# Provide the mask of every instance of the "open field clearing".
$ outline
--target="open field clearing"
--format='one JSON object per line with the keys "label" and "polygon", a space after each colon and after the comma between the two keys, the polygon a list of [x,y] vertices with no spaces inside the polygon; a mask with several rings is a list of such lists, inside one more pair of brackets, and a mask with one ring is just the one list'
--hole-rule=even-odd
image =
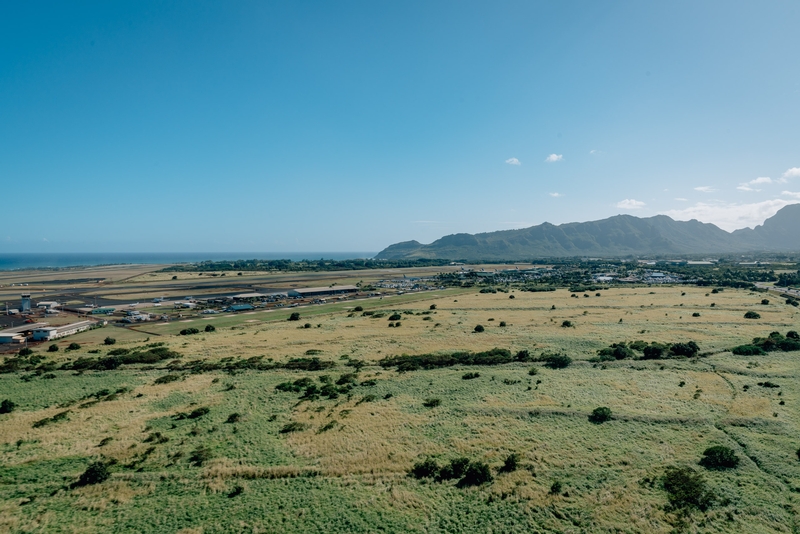
{"label": "open field clearing", "polygon": [[[777,350],[744,357],[728,351],[772,332],[800,331],[798,309],[782,303],[761,304],[761,292],[683,287],[617,288],[572,296],[568,291],[479,294],[477,289],[446,290],[275,311],[193,317],[171,323],[139,325],[137,329],[101,328],[59,340],[59,352],[35,351],[46,360],[12,368],[7,356],[0,379],[0,398],[14,402],[14,410],[0,416],[0,532],[207,532],[794,532],[800,529],[800,382],[800,351]],[[689,467],[701,474],[714,499],[708,507],[671,507],[662,479],[670,466]],[[638,347],[631,357],[598,359],[598,351],[615,343],[641,340],[668,345],[693,341],[700,347],[695,356],[645,359]],[[408,476],[414,465],[430,458],[440,467],[460,457],[488,468],[489,478],[472,485],[451,477]],[[711,471],[697,465],[707,447],[728,446],[740,460],[737,468]],[[458,351],[490,354],[494,347],[510,351],[503,362],[474,359],[434,363]],[[91,464],[101,461],[110,476],[100,483],[75,484]],[[432,355],[420,365],[397,369],[403,355]],[[588,418],[597,407],[611,408],[610,420],[592,423]],[[573,362],[561,369],[546,359],[558,352]],[[200,330],[194,335],[176,335],[187,327]],[[106,336],[116,337],[116,345],[103,345]],[[744,319],[746,312],[758,312],[760,319]],[[74,341],[81,349],[64,351]]]}

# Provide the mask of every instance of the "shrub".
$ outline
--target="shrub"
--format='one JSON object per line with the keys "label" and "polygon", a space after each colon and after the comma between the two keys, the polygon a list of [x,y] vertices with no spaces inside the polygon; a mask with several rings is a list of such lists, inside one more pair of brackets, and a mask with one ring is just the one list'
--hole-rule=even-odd
{"label": "shrub", "polygon": [[291,422],[286,424],[281,428],[280,433],[289,433],[306,430],[307,425],[299,422]]}
{"label": "shrub", "polygon": [[476,326],[475,325],[474,332],[479,333],[484,332],[485,330],[485,328],[481,325],[480,324]]}
{"label": "shrub", "polygon": [[692,317],[700,317],[701,315],[700,313],[696,312],[695,311],[692,315]]}
{"label": "shrub", "polygon": [[744,318],[749,319],[760,319],[761,317],[759,313],[753,311],[749,311],[744,314]]}
{"label": "shrub", "polygon": [[116,342],[116,338],[106,337],[104,341],[104,344],[107,345],[114,345]]}
{"label": "shrub", "polygon": [[553,369],[560,369],[568,367],[572,362],[572,360],[569,356],[561,354],[551,354],[546,357],[545,361],[545,365]]}
{"label": "shrub", "polygon": [[562,328],[566,328],[573,327],[574,325],[571,321],[567,320],[564,320],[561,325]]}
{"label": "shrub", "polygon": [[504,321],[502,321],[499,323],[499,327],[506,327],[507,325],[508,324]]}
{"label": "shrub", "polygon": [[517,453],[510,453],[504,461],[504,465],[500,468],[500,472],[504,472],[507,473],[516,471],[518,469],[520,457]]}
{"label": "shrub", "polygon": [[437,475],[439,471],[439,467],[435,460],[428,458],[423,461],[415,463],[409,473],[410,476],[418,479],[427,478],[431,478]]}
{"label": "shrub", "polygon": [[480,377],[480,373],[476,372],[469,372],[462,375],[462,379],[464,380],[468,380],[475,379]]}
{"label": "shrub", "polygon": [[68,351],[78,350],[82,347],[77,343],[73,342],[69,344],[67,348]]}
{"label": "shrub", "polygon": [[461,487],[478,486],[492,481],[493,479],[489,466],[487,464],[480,462],[471,462],[467,468],[462,479],[459,481],[458,486]]}
{"label": "shrub", "polygon": [[32,355],[34,351],[31,349],[26,347],[19,350],[19,356],[27,356]]}
{"label": "shrub", "polygon": [[298,312],[293,312],[287,320],[290,321],[299,321],[300,319],[300,313]]}
{"label": "shrub", "polygon": [[510,296],[509,294],[509,299],[515,299],[515,295],[511,294]]}
{"label": "shrub", "polygon": [[212,332],[216,331],[216,329],[213,325],[209,324],[207,324],[204,329],[205,332]]}
{"label": "shrub", "polygon": [[388,319],[390,321],[397,321],[403,318],[402,317],[401,315],[397,313],[393,313]]}
{"label": "shrub", "polygon": [[429,306],[429,310],[435,310],[437,306],[435,305],[437,304],[432,304]]}
{"label": "shrub", "polygon": [[201,331],[200,330],[196,328],[188,328],[180,331],[180,335],[192,335],[197,334]]}
{"label": "shrub", "polygon": [[211,410],[207,407],[201,407],[192,411],[188,416],[189,419],[196,419],[208,414]]}
{"label": "shrub", "polygon": [[58,345],[54,344],[52,344],[48,347],[47,351],[50,352],[58,352],[59,348]]}
{"label": "shrub", "polygon": [[690,341],[686,343],[678,343],[674,344],[670,347],[670,351],[673,355],[678,356],[694,357],[699,351],[699,347],[694,341]]}
{"label": "shrub", "polygon": [[463,477],[470,465],[470,459],[463,457],[452,459],[449,464],[442,467],[439,471],[437,477],[437,481],[450,480]]}
{"label": "shrub", "polygon": [[799,332],[794,331],[790,331],[786,333],[786,338],[797,340],[800,340],[800,334],[797,333]]}
{"label": "shrub", "polygon": [[353,310],[355,312],[363,312],[363,307],[359,305],[360,306],[356,306]]}
{"label": "shrub", "polygon": [[705,481],[702,475],[689,467],[668,467],[662,479],[662,485],[667,494],[671,506],[676,509],[691,508],[697,508],[704,511],[711,506],[715,498],[713,493],[707,489]]}
{"label": "shrub", "polygon": [[741,345],[731,349],[731,352],[735,355],[750,356],[761,355],[765,355],[766,353],[761,347],[753,345]]}
{"label": "shrub", "polygon": [[533,376],[539,375],[538,374],[538,368],[534,367],[531,367],[528,371],[528,375]]}
{"label": "shrub", "polygon": [[767,299],[762,299],[761,302],[762,305],[769,305],[770,303],[771,302]]}
{"label": "shrub", "polygon": [[175,374],[168,374],[157,378],[154,382],[154,384],[157,385],[167,384],[181,379],[183,375]]}
{"label": "shrub", "polygon": [[551,484],[551,486],[549,492],[550,495],[557,495],[561,492],[563,487],[561,482],[557,480]]}
{"label": "shrub", "polygon": [[5,414],[13,412],[17,405],[12,401],[8,399],[4,399],[0,404],[0,414]]}
{"label": "shrub", "polygon": [[663,356],[666,349],[664,346],[655,343],[643,349],[643,359],[661,359]]}
{"label": "shrub", "polygon": [[312,328],[312,325],[309,323],[305,323],[303,326],[304,329],[308,329]]}
{"label": "shrub", "polygon": [[198,446],[192,453],[188,459],[189,463],[196,466],[202,466],[206,462],[212,459],[213,455],[209,449],[203,446]]}
{"label": "shrub", "polygon": [[111,476],[105,463],[101,462],[95,462],[90,465],[80,476],[78,480],[72,484],[72,488],[102,483]]}
{"label": "shrub", "polygon": [[241,421],[241,415],[238,413],[233,413],[231,414],[230,414],[225,422],[226,423],[230,424],[237,423]]}
{"label": "shrub", "polygon": [[716,470],[730,469],[738,466],[740,460],[733,450],[724,446],[714,446],[706,449],[703,453],[704,457],[700,460],[699,464],[707,469]]}
{"label": "shrub", "polygon": [[589,421],[595,424],[601,424],[610,420],[612,416],[612,412],[610,408],[606,407],[599,407],[595,408],[589,416]]}
{"label": "shrub", "polygon": [[441,405],[441,400],[438,398],[428,398],[423,401],[423,406],[429,408],[433,408],[437,407]]}

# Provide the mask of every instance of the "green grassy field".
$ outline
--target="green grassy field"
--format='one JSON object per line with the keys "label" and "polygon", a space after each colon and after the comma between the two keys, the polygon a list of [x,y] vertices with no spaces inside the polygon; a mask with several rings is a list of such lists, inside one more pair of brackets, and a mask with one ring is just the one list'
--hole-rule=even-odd
{"label": "green grassy field", "polygon": [[[0,374],[0,398],[14,401],[17,409],[0,417],[0,532],[710,532],[795,532],[799,527],[800,352],[772,352],[759,356],[735,356],[726,350],[768,333],[800,329],[797,309],[783,304],[760,305],[761,295],[732,289],[714,295],[701,288],[613,289],[577,299],[564,290],[551,293],[480,294],[474,289],[300,308],[301,321],[285,321],[292,310],[172,323],[154,335],[107,327],[67,338],[83,345],[79,351],[43,353],[55,367],[44,374],[25,371]],[[492,349],[529,350],[533,356],[562,351],[575,361],[565,369],[550,369],[540,361],[481,366],[462,365],[402,372],[377,365],[385,356]],[[669,466],[689,466],[701,473],[716,498],[708,510],[671,510],[660,480]],[[588,361],[613,342],[642,340],[666,343],[697,341],[703,357],[655,360]],[[489,465],[493,481],[473,487],[407,476],[414,463],[431,457],[441,465],[458,456]],[[76,359],[105,357],[110,349],[139,347],[161,341],[181,356],[149,364],[121,365],[113,370],[58,370]],[[275,389],[277,385],[306,378],[318,386],[357,371],[350,390],[331,398]],[[729,446],[741,460],[736,469],[710,472],[697,465],[704,450],[713,445]],[[70,487],[96,461],[106,462],[111,477],[99,484]],[[315,371],[290,370],[277,366],[293,359],[314,357],[334,367]],[[173,335],[181,328],[214,323],[217,331],[189,336]],[[600,425],[588,421],[593,408],[611,407],[613,419]],[[512,453],[519,455],[517,470],[502,472],[503,462]],[[350,312],[354,304],[385,315],[377,318]],[[387,327],[393,312],[399,312],[401,327]],[[113,347],[100,345],[106,334],[119,338]],[[241,363],[258,355],[267,367]],[[762,319],[743,319],[744,312],[756,310]],[[425,407],[426,399],[439,399],[438,406]],[[215,369],[186,365],[195,360]]]}

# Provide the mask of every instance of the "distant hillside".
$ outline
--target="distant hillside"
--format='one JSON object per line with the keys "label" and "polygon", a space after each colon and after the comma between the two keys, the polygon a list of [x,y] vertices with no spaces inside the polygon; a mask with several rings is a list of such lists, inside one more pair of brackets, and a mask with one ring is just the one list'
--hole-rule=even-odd
{"label": "distant hillside", "polygon": [[729,233],[712,224],[695,221],[676,221],[665,215],[643,218],[627,215],[621,215],[597,221],[556,225],[545,223],[530,228],[475,234],[455,234],[446,236],[426,245],[413,240],[390,245],[377,255],[376,259],[413,259],[417,258],[463,260],[520,260],[548,257],[592,256],[609,257],[632,255],[693,254],[769,251],[800,251],[800,204],[792,204],[783,208],[775,215],[754,229],[743,229]]}

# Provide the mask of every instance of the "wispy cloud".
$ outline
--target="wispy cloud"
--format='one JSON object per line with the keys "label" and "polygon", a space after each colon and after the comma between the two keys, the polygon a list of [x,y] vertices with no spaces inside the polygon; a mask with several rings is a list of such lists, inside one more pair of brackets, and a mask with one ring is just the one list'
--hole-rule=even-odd
{"label": "wispy cloud", "polygon": [[46,238],[41,239],[44,241],[42,242],[48,242],[50,241]]}
{"label": "wispy cloud", "polygon": [[786,172],[783,173],[782,178],[784,181],[789,179],[791,178],[800,177],[800,167],[789,168]]}
{"label": "wispy cloud", "polygon": [[716,191],[713,187],[709,186],[700,186],[693,188],[697,191],[706,193],[710,193]]}
{"label": "wispy cloud", "polygon": [[684,198],[676,198],[673,200],[684,202],[688,201],[688,199]]}
{"label": "wispy cloud", "polygon": [[506,160],[505,161],[506,164],[519,166],[521,163],[517,158],[513,157]]}
{"label": "wispy cloud", "polygon": [[760,177],[745,183],[741,183],[736,189],[741,191],[754,192],[752,191],[758,192],[762,190],[757,188],[751,187],[753,186],[773,183],[772,179],[768,177]]}
{"label": "wispy cloud", "polygon": [[594,149],[592,150],[590,150],[589,153],[591,155],[600,155],[604,153],[603,151]]}
{"label": "wispy cloud", "polygon": [[553,163],[562,161],[563,159],[563,155],[555,154],[550,154],[545,160],[545,162],[549,163]]}
{"label": "wispy cloud", "polygon": [[624,199],[616,204],[615,206],[620,209],[627,210],[635,210],[642,209],[646,205],[644,202],[633,199]]}
{"label": "wispy cloud", "polygon": [[780,194],[787,196],[800,199],[800,192],[796,192],[784,191]]}
{"label": "wispy cloud", "polygon": [[564,195],[560,193],[556,192],[553,192],[549,193],[550,196],[556,198],[563,197]]}
{"label": "wispy cloud", "polygon": [[728,231],[759,225],[772,216],[780,209],[787,205],[798,202],[781,199],[773,199],[755,203],[701,202],[697,203],[693,206],[682,209],[669,210],[662,213],[678,220],[687,220],[696,219],[703,222],[712,223]]}
{"label": "wispy cloud", "polygon": [[440,224],[444,223],[442,221],[424,220],[418,220],[416,221],[411,221],[412,224]]}

